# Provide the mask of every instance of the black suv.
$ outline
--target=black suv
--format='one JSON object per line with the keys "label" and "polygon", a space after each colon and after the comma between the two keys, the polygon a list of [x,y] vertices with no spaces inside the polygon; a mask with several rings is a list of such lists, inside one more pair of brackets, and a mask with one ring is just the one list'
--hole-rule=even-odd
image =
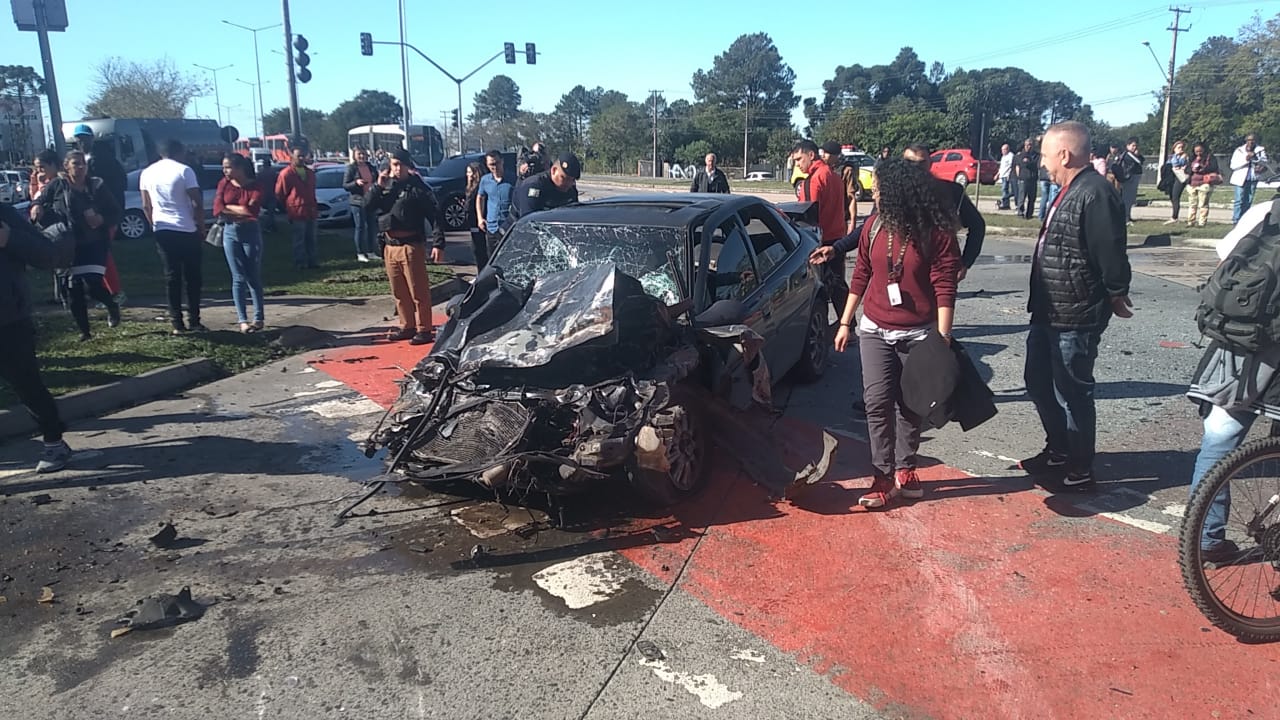
{"label": "black suv", "polygon": [[[423,179],[431,188],[444,207],[446,230],[455,231],[466,230],[466,214],[464,206],[466,190],[466,167],[474,161],[485,167],[485,155],[481,153],[471,153],[448,158],[423,175]],[[516,178],[516,153],[502,152],[504,164],[504,177],[509,178],[514,182]]]}

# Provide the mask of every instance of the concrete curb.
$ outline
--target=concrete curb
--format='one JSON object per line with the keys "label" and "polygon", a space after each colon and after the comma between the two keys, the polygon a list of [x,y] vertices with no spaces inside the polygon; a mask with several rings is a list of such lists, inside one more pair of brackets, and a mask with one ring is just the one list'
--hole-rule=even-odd
{"label": "concrete curb", "polygon": [[[162,396],[214,379],[219,371],[212,361],[206,358],[195,358],[147,372],[135,377],[126,378],[104,385],[77,391],[55,398],[64,423],[99,416],[119,409],[148,402]],[[0,438],[34,434],[38,428],[23,406],[14,406],[7,409],[0,409]]]}
{"label": "concrete curb", "polygon": [[[1158,238],[1163,236],[1157,235],[1150,235],[1147,242],[1139,244],[1129,244],[1130,248],[1151,246],[1156,247],[1162,246],[1173,247],[1190,247],[1204,249],[1215,249],[1218,242],[1216,238],[1203,238],[1169,237],[1169,243],[1150,242],[1150,238]],[[1035,237],[1027,232],[1034,232],[1027,228],[988,225],[986,229],[989,235],[998,235],[1008,239],[1020,239],[1035,242]]]}
{"label": "concrete curb", "polygon": [[441,298],[446,300],[465,291],[466,283],[455,273],[452,277],[431,286],[430,291],[433,304],[441,302]]}

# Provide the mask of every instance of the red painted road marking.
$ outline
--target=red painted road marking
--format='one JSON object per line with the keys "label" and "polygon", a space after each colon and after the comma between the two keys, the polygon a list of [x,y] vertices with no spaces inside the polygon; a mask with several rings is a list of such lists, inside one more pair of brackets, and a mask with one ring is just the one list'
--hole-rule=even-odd
{"label": "red painted road marking", "polygon": [[[319,358],[309,361],[311,365],[384,407],[389,407],[398,396],[399,388],[396,381],[401,379],[419,363],[429,352],[432,345],[413,346],[406,342],[389,342],[381,341],[371,345],[348,346],[324,352]],[[443,316],[435,316],[433,322],[437,328],[443,326],[447,318]]]}
{"label": "red painted road marking", "polygon": [[[672,510],[674,519],[689,528],[708,528],[684,576],[682,588],[722,616],[797,658],[856,696],[895,712],[941,718],[1067,718],[1280,717],[1280,646],[1246,646],[1210,627],[1190,603],[1178,575],[1174,540],[1101,518],[1063,517],[1021,479],[979,479],[941,464],[921,470],[926,499],[868,513],[857,506],[857,498],[869,484],[865,445],[843,439],[830,481],[814,488],[794,506],[773,504],[738,471],[735,460],[719,457],[710,487],[695,500]],[[376,346],[343,350],[316,367],[384,404],[396,394],[384,369],[405,355],[402,345]],[[674,580],[696,538],[620,551],[629,559],[665,581]],[[778,443],[800,457],[813,449],[817,429],[799,421],[778,425]]]}

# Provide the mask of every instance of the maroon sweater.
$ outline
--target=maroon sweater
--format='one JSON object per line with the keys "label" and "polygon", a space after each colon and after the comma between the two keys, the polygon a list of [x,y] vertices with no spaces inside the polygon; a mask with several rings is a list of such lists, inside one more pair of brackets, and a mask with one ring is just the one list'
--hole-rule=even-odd
{"label": "maroon sweater", "polygon": [[[873,222],[869,219],[865,222],[858,248],[857,259],[850,286],[850,293],[861,296],[864,314],[883,329],[904,330],[932,325],[936,320],[937,307],[954,307],[957,285],[957,273],[962,266],[961,255],[954,231],[935,229],[932,235],[932,258],[923,257],[914,243],[909,243],[903,257],[903,268],[899,286],[903,302],[896,306],[891,305],[887,288],[889,284],[889,234],[887,226],[882,226],[874,239],[868,238]],[[895,235],[893,245],[894,261],[902,252],[902,239]]]}

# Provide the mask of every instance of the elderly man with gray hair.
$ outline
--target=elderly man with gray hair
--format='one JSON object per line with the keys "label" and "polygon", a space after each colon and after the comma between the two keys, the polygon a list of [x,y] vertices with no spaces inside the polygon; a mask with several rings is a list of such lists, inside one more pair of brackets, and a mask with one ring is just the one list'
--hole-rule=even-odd
{"label": "elderly man with gray hair", "polygon": [[714,153],[710,153],[705,156],[705,166],[696,173],[690,188],[690,193],[712,193],[727,194],[731,192],[726,175],[717,166],[717,157]]}
{"label": "elderly man with gray hair", "polygon": [[1046,447],[1037,455],[1019,463],[1024,470],[1032,475],[1064,474],[1063,487],[1073,488],[1092,484],[1096,436],[1096,415],[1093,371],[1100,339],[1112,316],[1132,317],[1129,289],[1131,272],[1126,250],[1126,216],[1121,197],[1105,178],[1093,171],[1089,161],[1090,139],[1086,126],[1073,121],[1050,126],[1043,139],[1040,159],[1052,182],[1062,188],[1048,211],[1033,253],[1028,309],[1031,314],[1024,373],[1027,392],[1035,406],[1046,432]]}

